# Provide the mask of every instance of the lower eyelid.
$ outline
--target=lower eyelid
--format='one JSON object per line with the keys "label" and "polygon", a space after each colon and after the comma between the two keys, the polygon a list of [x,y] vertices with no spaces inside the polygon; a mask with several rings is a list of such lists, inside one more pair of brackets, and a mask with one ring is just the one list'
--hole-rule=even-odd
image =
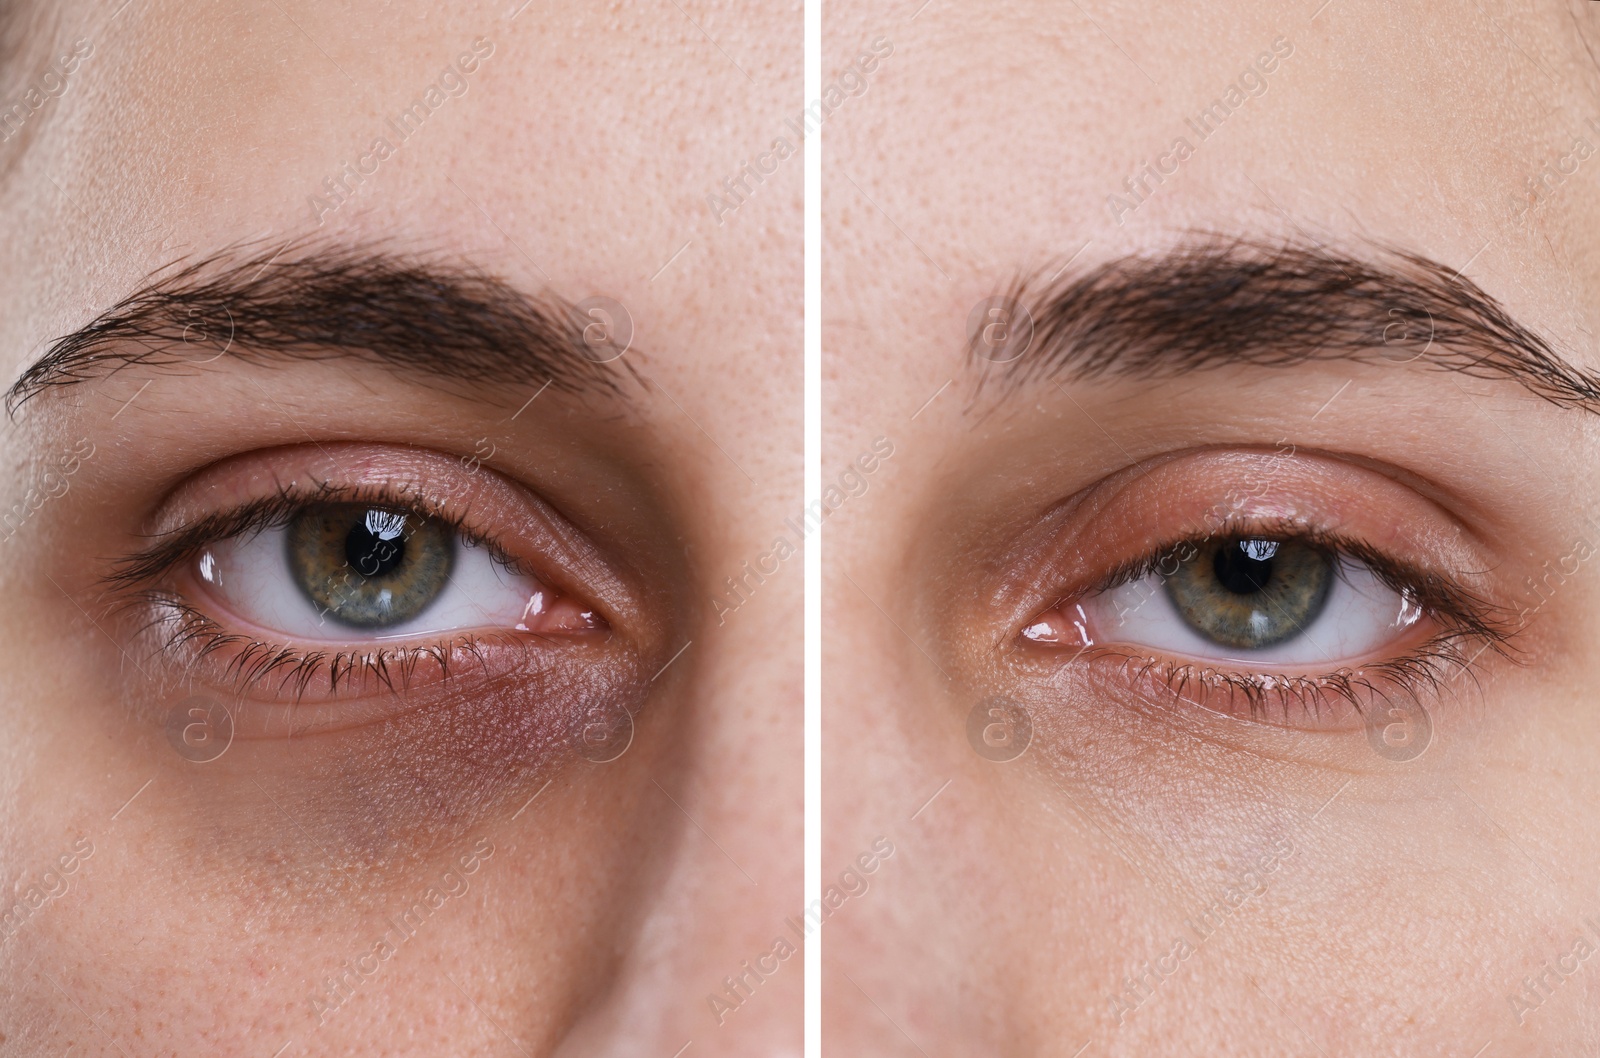
{"label": "lower eyelid", "polygon": [[604,631],[553,640],[511,631],[481,632],[415,639],[405,644],[311,644],[292,646],[230,631],[180,597],[159,596],[145,602],[156,613],[139,634],[154,662],[182,674],[183,682],[231,705],[239,724],[263,728],[262,737],[283,737],[292,727],[296,735],[363,725],[444,700],[492,692],[493,687],[540,686],[560,672],[559,685],[593,684],[601,671],[619,674],[636,666],[637,655]]}
{"label": "lower eyelid", "polygon": [[1133,694],[1161,711],[1177,707],[1225,717],[1325,733],[1360,731],[1365,716],[1384,707],[1393,692],[1409,696],[1409,690],[1397,679],[1381,671],[1361,669],[1320,674],[1276,674],[1257,672],[1231,672],[1187,662],[1110,651],[1099,653],[1091,663],[1104,694],[1112,696]]}
{"label": "lower eyelid", "polygon": [[465,766],[494,769],[554,763],[569,752],[583,749],[588,727],[597,723],[608,729],[628,724],[644,705],[648,684],[636,659],[547,656],[536,662],[530,654],[508,665],[491,665],[490,671],[417,688],[403,696],[379,695],[347,700],[289,696],[262,701],[227,698],[235,753],[273,753],[287,751],[303,757],[323,740],[341,763],[355,746],[392,757],[399,753],[406,767],[415,767],[421,755],[450,762],[449,771],[458,772]]}
{"label": "lower eyelid", "polygon": [[1206,717],[1250,721],[1326,734],[1347,734],[1369,728],[1369,718],[1386,716],[1397,705],[1413,713],[1432,708],[1431,697],[1469,690],[1485,654],[1515,658],[1501,644],[1425,621],[1418,622],[1387,659],[1328,671],[1301,668],[1281,671],[1166,655],[1126,645],[1025,643],[1016,657],[1036,694],[1052,686],[1037,708],[1056,712],[1049,699],[1054,693],[1093,703],[1147,711],[1150,717],[1167,722],[1187,717],[1206,724]]}

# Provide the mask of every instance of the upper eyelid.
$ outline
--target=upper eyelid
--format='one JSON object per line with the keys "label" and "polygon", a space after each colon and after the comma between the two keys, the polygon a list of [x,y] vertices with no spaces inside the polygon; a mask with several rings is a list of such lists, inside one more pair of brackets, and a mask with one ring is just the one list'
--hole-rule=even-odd
{"label": "upper eyelid", "polygon": [[[982,604],[993,613],[998,628],[1018,630],[1051,606],[1131,569],[1184,539],[1197,540],[1246,527],[1258,534],[1265,525],[1297,537],[1313,535],[1360,559],[1375,558],[1379,571],[1451,571],[1456,589],[1445,601],[1482,602],[1474,609],[1503,617],[1515,608],[1494,604],[1510,598],[1492,532],[1486,537],[1479,519],[1463,515],[1464,499],[1397,465],[1298,445],[1285,452],[1282,440],[1275,450],[1264,443],[1208,444],[1163,453],[1102,476],[1041,510],[1002,555],[997,584],[985,588]],[[1263,459],[1273,470],[1263,475]]]}

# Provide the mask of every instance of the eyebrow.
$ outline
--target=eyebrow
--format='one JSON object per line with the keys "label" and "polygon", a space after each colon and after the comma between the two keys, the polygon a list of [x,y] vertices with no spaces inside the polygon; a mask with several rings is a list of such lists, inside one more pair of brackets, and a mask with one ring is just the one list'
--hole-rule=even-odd
{"label": "eyebrow", "polygon": [[[1516,321],[1495,299],[1457,271],[1410,251],[1380,247],[1373,261],[1314,247],[1202,233],[1161,254],[1126,256],[1054,282],[1023,275],[1003,297],[1003,304],[1027,310],[1033,321],[1031,343],[1018,353],[1004,345],[983,349],[983,330],[975,330],[969,343],[969,361],[995,361],[1008,389],[1051,378],[1084,381],[1106,378],[1163,379],[1229,366],[1276,368],[1334,360],[1450,371],[1476,378],[1513,381],[1554,405],[1600,412],[1600,376],[1563,360],[1543,337]],[[1023,333],[1013,323],[1008,341],[1021,345]]]}
{"label": "eyebrow", "polygon": [[620,366],[619,334],[593,330],[596,319],[554,293],[531,295],[459,259],[408,257],[371,246],[290,244],[271,253],[235,247],[210,256],[169,266],[82,327],[53,341],[5,393],[8,416],[41,392],[102,378],[127,367],[182,367],[227,354],[247,362],[276,364],[364,358],[411,375],[488,387],[548,384],[557,391],[619,396],[623,379],[635,376],[631,365]]}

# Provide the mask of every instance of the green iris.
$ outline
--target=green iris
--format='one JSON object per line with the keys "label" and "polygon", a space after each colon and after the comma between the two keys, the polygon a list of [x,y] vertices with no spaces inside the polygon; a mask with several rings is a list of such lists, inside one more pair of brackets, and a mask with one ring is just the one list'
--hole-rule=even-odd
{"label": "green iris", "polygon": [[1241,649],[1258,649],[1281,643],[1302,633],[1324,609],[1334,574],[1334,559],[1324,552],[1299,542],[1246,538],[1235,538],[1204,542],[1164,580],[1168,593],[1184,620],[1201,635],[1219,645]]}
{"label": "green iris", "polygon": [[399,625],[417,616],[442,593],[452,570],[455,548],[454,531],[439,521],[406,511],[355,504],[318,504],[294,516],[286,532],[288,562],[299,587],[320,612],[343,625],[367,630]]}

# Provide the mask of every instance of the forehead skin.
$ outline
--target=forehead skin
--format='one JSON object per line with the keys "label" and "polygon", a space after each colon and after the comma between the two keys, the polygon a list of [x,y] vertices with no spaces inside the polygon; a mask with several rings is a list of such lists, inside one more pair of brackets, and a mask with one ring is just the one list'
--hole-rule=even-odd
{"label": "forehead skin", "polygon": [[[867,380],[928,363],[931,340],[944,350],[962,341],[966,310],[1016,270],[1061,262],[1092,240],[1080,264],[1165,243],[1183,229],[1249,230],[1394,242],[1458,267],[1511,307],[1572,344],[1600,311],[1586,296],[1597,274],[1594,189],[1600,165],[1582,165],[1528,224],[1518,223],[1510,201],[1547,160],[1553,167],[1579,134],[1600,145],[1586,119],[1600,115],[1600,71],[1585,49],[1577,24],[1600,39],[1591,5],[1550,3],[1414,10],[1358,0],[1336,0],[1323,11],[1263,3],[1164,6],[1013,4],[987,11],[982,19],[936,0],[911,23],[888,5],[861,4],[829,11],[827,53],[840,66],[870,37],[887,34],[898,46],[863,98],[851,101],[830,131],[832,176],[852,178],[827,180],[829,321],[858,328],[889,305],[922,341],[904,341],[886,319],[861,334],[896,336],[883,355],[852,357],[850,395],[878,392]],[[1185,125],[1281,36],[1294,46],[1267,85],[1205,141]],[[1195,153],[1119,226],[1106,199],[1181,137]]]}
{"label": "forehead skin", "polygon": [[[1174,848],[1204,859],[1236,834],[1188,845],[1174,836],[1229,812],[1232,775],[1121,773],[1117,793],[1030,782],[1027,767],[974,762],[958,730],[967,705],[939,711],[962,660],[941,656],[909,601],[926,569],[905,560],[921,521],[960,493],[966,449],[991,454],[1049,433],[1044,422],[1115,461],[1116,445],[1082,423],[1092,415],[1114,436],[1121,417],[1149,426],[1161,413],[1136,388],[1036,394],[991,419],[964,413],[967,312],[1022,271],[1052,270],[1082,249],[1076,268],[1171,244],[1185,230],[1241,232],[1360,250],[1365,243],[1393,243],[1458,268],[1580,365],[1600,367],[1591,338],[1600,322],[1600,154],[1589,157],[1523,222],[1511,198],[1582,138],[1600,148],[1600,73],[1582,41],[1600,39],[1593,3],[1398,5],[1372,0],[1160,4],[1023,2],[983,7],[938,0],[923,6],[867,2],[826,8],[824,70],[843,68],[868,40],[886,35],[896,49],[829,126],[824,176],[824,350],[828,408],[824,471],[844,465],[881,433],[895,438],[897,454],[862,503],[829,526],[829,556],[848,555],[849,582],[830,564],[824,660],[833,702],[853,723],[824,730],[825,811],[831,821],[824,858],[834,871],[886,827],[905,851],[873,903],[829,935],[830,1031],[864,1051],[912,1055],[941,1047],[1072,1055],[1094,1034],[1087,1054],[1315,1053],[1332,1039],[1402,1047],[1382,1032],[1403,1024],[1405,1053],[1447,1047],[1465,1054],[1513,1029],[1503,996],[1470,977],[1473,957],[1400,941],[1393,922],[1443,923],[1496,941],[1492,979],[1515,991],[1517,977],[1572,943],[1567,929],[1530,926],[1538,907],[1562,924],[1548,880],[1449,789],[1424,832],[1373,803],[1338,817],[1343,841],[1301,876],[1351,900],[1315,903],[1292,928],[1276,933],[1245,920],[1113,1042],[1105,1040],[1106,999],[1140,961],[1165,955],[1188,907],[1166,908],[1118,852],[1161,868]],[[1587,801],[1593,767],[1587,749],[1556,777],[1527,784],[1526,761],[1491,776],[1494,816],[1577,879],[1597,862],[1580,829],[1555,821]],[[1294,45],[1267,84],[1203,142],[1186,124],[1280,37]],[[1106,200],[1182,136],[1194,153],[1117,225]],[[1251,432],[1251,407],[1197,381],[1206,409],[1184,407],[1184,382],[1159,390],[1171,414]],[[1322,369],[1314,381],[1265,379],[1257,390],[1311,412],[1353,372]],[[1566,444],[1594,428],[1563,412],[1574,433],[1534,452],[1564,478],[1581,482],[1587,451]],[[1593,983],[1571,984],[1542,1024],[1555,1036],[1578,1031]],[[1075,803],[1094,794],[1151,813],[1095,816]],[[1552,725],[1593,745],[1589,709],[1575,708]],[[1322,775],[1327,791],[1304,802],[1283,790],[1285,810],[1309,817],[1343,777]],[[1116,758],[1116,735],[1081,734],[1083,758]],[[1210,865],[1191,862],[1171,890],[1206,889]],[[1165,806],[1139,796],[1164,777],[1187,789]],[[1526,399],[1505,404],[1544,424],[1557,415]],[[1250,973],[1291,1010],[1285,1016],[1241,979]],[[1319,429],[1360,433],[1355,422],[1324,416]],[[1377,408],[1386,397],[1369,385],[1357,408]],[[1586,685],[1549,696],[1582,706]],[[1593,605],[1593,592],[1581,586],[1566,602]],[[1448,896],[1482,884],[1482,900]],[[1363,892],[1394,910],[1374,913]],[[1042,480],[1055,469],[1022,464]]]}
{"label": "forehead skin", "polygon": [[[93,47],[62,93],[33,116],[30,142],[10,164],[0,202],[0,271],[12,309],[0,314],[0,344],[8,384],[47,341],[82,324],[176,257],[306,236],[463,256],[526,291],[616,298],[634,317],[636,361],[665,392],[638,392],[630,409],[660,442],[638,462],[689,492],[683,549],[729,559],[706,570],[720,582],[742,557],[763,553],[799,491],[801,165],[793,161],[719,226],[705,197],[772,141],[800,91],[800,13],[780,5],[530,3],[495,2],[310,4],[299,0],[223,3],[62,3],[50,16],[57,38],[4,77],[7,93],[20,93],[55,52],[84,37]],[[784,648],[799,630],[795,565],[728,627],[696,642],[695,750],[718,764],[661,782],[763,887],[756,892],[671,804],[659,803],[693,838],[660,837],[670,876],[652,881],[648,936],[592,1009],[542,1009],[561,987],[536,988],[493,965],[517,923],[478,922],[439,944],[496,977],[474,996],[491,1011],[534,1009],[543,1027],[594,1015],[586,1031],[628,1049],[696,1036],[696,1053],[740,1053],[798,1036],[799,959],[721,1034],[707,1038],[705,991],[772,944],[773,931],[799,903],[798,677]],[[255,1019],[250,1045],[270,1054],[304,1007],[254,1011],[226,972],[187,980],[155,951],[131,952],[134,937],[180,928],[142,906],[126,872],[121,890],[84,893],[83,922],[121,921],[130,932],[117,961],[81,972],[138,979],[143,1012],[103,1022],[122,1035],[158,1024],[180,1041],[219,1010],[214,1047],[230,1054],[228,1030]],[[381,1049],[386,1032],[412,1031],[411,1045],[486,1054],[509,1044],[460,1000],[421,959],[393,976],[387,1003],[340,1021],[348,1047]],[[460,97],[450,97],[319,227],[307,199],[393,129],[388,125],[478,39],[493,44]],[[503,884],[524,886],[529,903],[584,905],[578,881],[518,879],[508,867]],[[29,856],[55,842],[8,827],[8,841]],[[28,796],[41,780],[18,766],[8,796]],[[28,437],[15,429],[7,466],[23,464]],[[260,985],[277,970],[257,964],[239,971]],[[61,997],[39,981],[39,1009]],[[75,938],[73,950],[102,952],[97,940]],[[64,1004],[58,1022],[88,1032]],[[87,985],[77,995],[98,1014],[96,991]],[[11,612],[8,633],[20,633],[27,615]],[[137,858],[104,856],[106,870]],[[338,1047],[331,1029],[315,1045]]]}

